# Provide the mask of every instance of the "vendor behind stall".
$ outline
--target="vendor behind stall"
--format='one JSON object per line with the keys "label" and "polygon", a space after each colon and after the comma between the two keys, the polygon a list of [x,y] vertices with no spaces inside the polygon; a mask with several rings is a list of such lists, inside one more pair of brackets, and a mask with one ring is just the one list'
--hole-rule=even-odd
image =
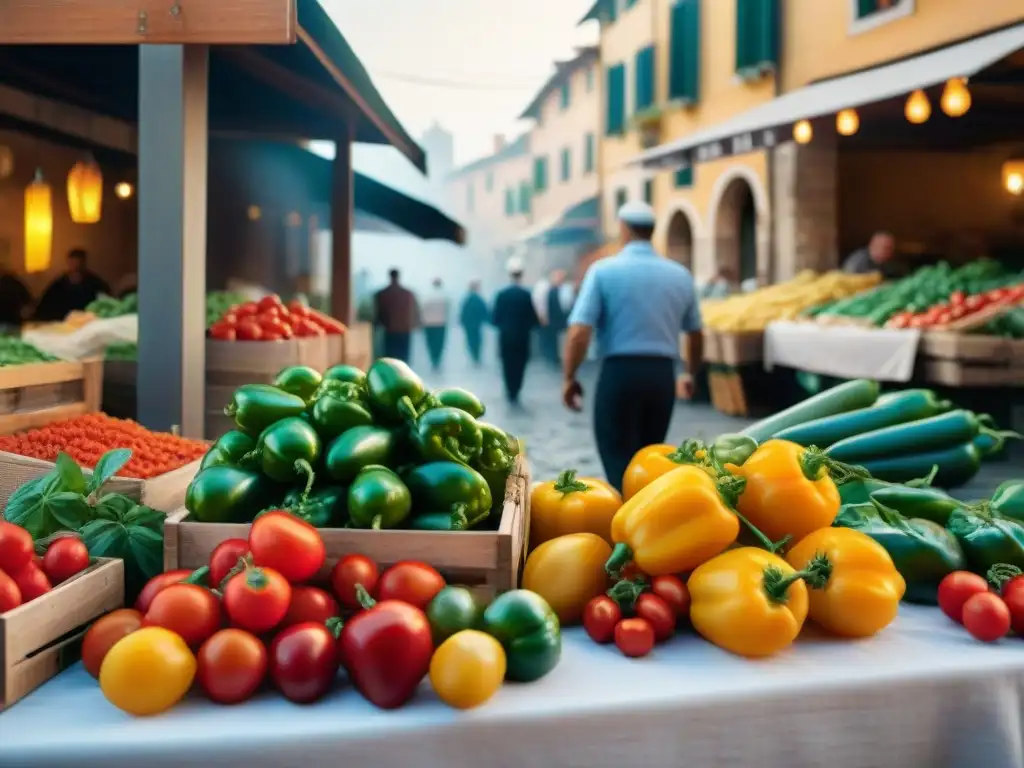
{"label": "vendor behind stall", "polygon": [[848,256],[844,262],[842,268],[844,272],[854,274],[865,274],[873,272],[881,272],[884,277],[892,277],[893,259],[895,255],[895,240],[892,234],[882,231],[875,233],[871,238],[867,247],[859,249]]}
{"label": "vendor behind stall", "polygon": [[25,320],[31,306],[32,300],[31,294],[21,279],[4,267],[0,267],[0,330],[6,327],[17,328]]}
{"label": "vendor behind stall", "polygon": [[82,249],[73,249],[68,254],[66,271],[49,285],[42,297],[36,310],[36,319],[42,321],[61,321],[73,310],[83,310],[101,293],[110,294],[110,289],[106,282],[87,268],[87,252]]}

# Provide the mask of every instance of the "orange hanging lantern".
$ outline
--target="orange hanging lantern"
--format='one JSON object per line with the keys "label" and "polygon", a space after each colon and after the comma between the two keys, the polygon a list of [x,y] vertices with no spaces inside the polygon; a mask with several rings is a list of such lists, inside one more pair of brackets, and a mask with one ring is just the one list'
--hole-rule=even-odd
{"label": "orange hanging lantern", "polygon": [[85,224],[97,223],[101,217],[103,190],[103,181],[101,169],[92,157],[88,157],[75,164],[69,173],[67,180],[67,188],[68,200],[71,218],[74,223]]}
{"label": "orange hanging lantern", "polygon": [[49,268],[51,261],[53,222],[52,195],[51,186],[44,181],[41,170],[37,170],[34,180],[25,190],[24,208],[25,224],[25,269],[30,273],[45,271]]}

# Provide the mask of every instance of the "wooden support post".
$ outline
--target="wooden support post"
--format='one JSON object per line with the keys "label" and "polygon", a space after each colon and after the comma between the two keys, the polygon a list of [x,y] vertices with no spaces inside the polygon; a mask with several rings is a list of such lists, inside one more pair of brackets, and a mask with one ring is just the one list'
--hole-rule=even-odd
{"label": "wooden support post", "polygon": [[333,163],[331,205],[332,258],[331,279],[331,315],[347,324],[352,324],[353,318],[351,277],[352,273],[352,232],[354,217],[353,201],[354,197],[352,158],[352,143],[351,134],[336,141],[336,155]]}

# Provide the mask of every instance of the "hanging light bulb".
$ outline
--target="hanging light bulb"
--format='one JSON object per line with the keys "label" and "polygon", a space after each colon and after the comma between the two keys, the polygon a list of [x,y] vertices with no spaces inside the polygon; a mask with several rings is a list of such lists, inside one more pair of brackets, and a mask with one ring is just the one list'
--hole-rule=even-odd
{"label": "hanging light bulb", "polygon": [[25,270],[30,273],[45,271],[50,267],[53,225],[52,192],[50,185],[45,182],[41,169],[36,171],[35,179],[25,190],[24,206],[25,228]]}
{"label": "hanging light bulb", "polygon": [[793,137],[796,142],[800,144],[806,144],[810,142],[813,136],[813,129],[811,123],[807,120],[800,120],[793,126]]}
{"label": "hanging light bulb", "polygon": [[71,218],[74,223],[85,224],[97,223],[101,217],[103,189],[102,173],[98,165],[90,156],[75,164],[69,173],[67,180],[67,194]]}
{"label": "hanging light bulb", "polygon": [[121,200],[125,200],[131,197],[134,191],[133,186],[128,182],[122,181],[115,185],[114,191],[116,196]]}
{"label": "hanging light bulb", "polygon": [[946,115],[956,118],[962,116],[970,109],[972,102],[971,94],[966,85],[966,78],[952,78],[946,82],[940,101],[941,108]]}
{"label": "hanging light bulb", "polygon": [[250,221],[258,221],[262,216],[262,212],[261,208],[257,205],[250,205],[247,209],[247,216]]}
{"label": "hanging light bulb", "polygon": [[859,128],[859,117],[855,109],[843,109],[837,114],[836,123],[837,132],[844,136],[850,136],[856,133]]}
{"label": "hanging light bulb", "polygon": [[905,107],[905,116],[908,121],[913,124],[922,124],[928,120],[931,114],[931,106],[927,96],[924,91],[919,89],[914,91],[908,98]]}
{"label": "hanging light bulb", "polygon": [[1019,195],[1024,194],[1024,160],[1014,159],[1004,163],[1002,167],[1003,184],[1005,189],[1010,193],[1014,195]]}

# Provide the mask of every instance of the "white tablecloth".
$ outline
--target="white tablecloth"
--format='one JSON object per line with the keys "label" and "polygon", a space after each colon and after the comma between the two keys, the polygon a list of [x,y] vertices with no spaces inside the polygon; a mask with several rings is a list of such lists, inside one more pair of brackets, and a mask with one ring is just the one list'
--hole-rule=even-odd
{"label": "white tablecloth", "polygon": [[812,323],[774,322],[767,326],[764,339],[764,365],[766,370],[781,366],[841,378],[867,378],[892,382],[908,382],[913,374],[920,334],[919,330],[868,329],[850,326],[825,326]]}
{"label": "white tablecloth", "polygon": [[914,768],[1009,768],[1023,765],[1024,640],[1008,639],[990,646],[977,643],[935,609],[904,607],[897,622],[877,638],[858,643],[811,636],[776,658],[755,662],[734,657],[689,634],[677,638],[644,660],[626,660],[611,647],[593,645],[578,628],[566,632],[563,662],[546,679],[532,685],[506,685],[486,706],[467,712],[452,711],[436,700],[426,683],[413,703],[395,712],[378,712],[346,686],[315,705],[297,707],[270,693],[239,707],[219,707],[194,697],[163,716],[135,720],[113,709],[80,666],[67,671],[0,716],[0,766],[87,766],[159,768],[184,765],[402,768],[413,766],[540,768],[608,766],[762,768]]}

